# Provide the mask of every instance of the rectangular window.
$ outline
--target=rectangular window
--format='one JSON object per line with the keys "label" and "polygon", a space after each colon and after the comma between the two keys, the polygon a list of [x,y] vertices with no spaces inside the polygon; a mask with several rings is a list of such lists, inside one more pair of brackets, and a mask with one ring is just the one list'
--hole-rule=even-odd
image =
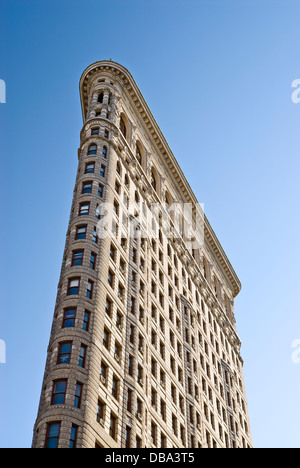
{"label": "rectangular window", "polygon": [[99,135],[99,128],[97,127],[93,128],[92,127],[91,134],[92,135]]}
{"label": "rectangular window", "polygon": [[85,169],[85,174],[89,174],[94,173],[95,169],[95,163],[94,162],[86,164]]}
{"label": "rectangular window", "polygon": [[127,394],[127,411],[131,413],[132,413],[132,394],[133,394],[132,390],[128,389]]}
{"label": "rectangular window", "polygon": [[54,381],[53,388],[51,404],[52,405],[62,405],[65,403],[65,399],[67,384],[67,380],[60,380],[55,382]]}
{"label": "rectangular window", "polygon": [[93,252],[91,253],[90,262],[90,268],[93,270],[95,270],[96,258],[97,257],[95,253]]}
{"label": "rectangular window", "polygon": [[92,281],[88,281],[86,294],[86,298],[91,299],[93,298],[93,291],[94,283]]}
{"label": "rectangular window", "polygon": [[64,314],[62,328],[73,328],[75,325],[76,312],[76,308],[69,308],[71,309],[66,309],[64,310]]}
{"label": "rectangular window", "polygon": [[81,345],[80,350],[79,357],[78,366],[82,368],[85,368],[85,364],[86,358],[87,347],[85,345]]}
{"label": "rectangular window", "polygon": [[108,284],[113,288],[114,279],[114,275],[112,271],[110,270],[109,269],[108,276]]}
{"label": "rectangular window", "polygon": [[82,266],[83,262],[84,252],[83,250],[79,250],[77,251],[73,251],[72,260],[72,266]]}
{"label": "rectangular window", "polygon": [[112,414],[111,413],[110,422],[109,430],[109,434],[115,441],[117,437],[117,418]]}
{"label": "rectangular window", "polygon": [[102,165],[101,166],[100,171],[100,175],[101,177],[105,177],[106,170],[106,166]]}
{"label": "rectangular window", "polygon": [[136,439],[136,447],[137,449],[142,448],[142,442],[141,438],[137,436]]}
{"label": "rectangular window", "polygon": [[81,203],[79,209],[79,216],[88,216],[89,214],[90,207],[90,203],[84,202],[86,203]]}
{"label": "rectangular window", "polygon": [[58,447],[59,441],[60,429],[61,423],[59,422],[54,422],[47,425],[47,433],[46,437],[45,448],[52,449],[57,449]]}
{"label": "rectangular window", "polygon": [[76,449],[77,441],[78,426],[77,426],[73,424],[71,430],[70,442],[69,447],[71,449]]}
{"label": "rectangular window", "polygon": [[85,225],[83,226],[78,226],[76,232],[75,240],[82,240],[86,239],[87,230],[87,226]]}
{"label": "rectangular window", "polygon": [[105,327],[103,334],[103,345],[108,351],[109,349],[110,333]]}
{"label": "rectangular window", "polygon": [[119,383],[118,379],[114,376],[113,375],[112,386],[112,395],[117,401],[118,399]]}
{"label": "rectangular window", "polygon": [[100,377],[103,383],[106,383],[108,369],[107,365],[106,365],[102,362],[101,361],[100,373]]}
{"label": "rectangular window", "polygon": [[133,358],[134,360],[133,356],[130,355],[128,359],[128,374],[131,376],[133,376]]}
{"label": "rectangular window", "polygon": [[72,278],[74,279],[70,279],[68,283],[68,290],[67,294],[68,296],[77,295],[79,294],[80,282],[80,278]]}
{"label": "rectangular window", "polygon": [[131,448],[131,428],[128,426],[126,426],[125,437],[125,445],[127,449],[130,448]]}
{"label": "rectangular window", "polygon": [[98,236],[96,227],[95,226],[93,232],[93,236],[92,240],[94,244],[95,242],[97,245],[98,241]]}
{"label": "rectangular window", "polygon": [[77,382],[76,384],[75,395],[74,403],[74,407],[80,409],[81,405],[82,393],[83,386],[82,384]]}
{"label": "rectangular window", "polygon": [[103,198],[104,188],[104,186],[100,184],[99,185],[98,192],[98,196],[101,198]]}
{"label": "rectangular window", "polygon": [[83,325],[83,330],[85,331],[89,331],[90,317],[90,312],[86,311],[84,312]]}
{"label": "rectangular window", "polygon": [[82,194],[90,194],[92,193],[92,189],[93,183],[91,182],[85,182],[84,184],[83,182],[82,189]]}
{"label": "rectangular window", "polygon": [[97,420],[100,424],[100,422],[105,420],[105,404],[100,400],[98,400],[97,415]]}
{"label": "rectangular window", "polygon": [[58,357],[57,364],[68,364],[70,363],[72,347],[72,342],[65,342],[59,344]]}

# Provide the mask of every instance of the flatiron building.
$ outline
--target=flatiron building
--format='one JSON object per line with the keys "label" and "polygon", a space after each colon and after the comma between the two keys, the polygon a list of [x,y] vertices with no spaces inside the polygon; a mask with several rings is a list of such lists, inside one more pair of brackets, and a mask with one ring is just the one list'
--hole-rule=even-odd
{"label": "flatiron building", "polygon": [[[80,88],[83,122],[78,153],[78,168],[61,272],[38,414],[34,429],[33,448],[252,448],[252,443],[243,375],[243,361],[240,354],[241,342],[237,334],[233,302],[242,287],[239,280],[134,80],[124,67],[112,61],[102,61],[89,66],[81,77]],[[179,230],[175,209],[189,205],[191,226],[200,217],[199,237],[188,238],[185,216]]]}

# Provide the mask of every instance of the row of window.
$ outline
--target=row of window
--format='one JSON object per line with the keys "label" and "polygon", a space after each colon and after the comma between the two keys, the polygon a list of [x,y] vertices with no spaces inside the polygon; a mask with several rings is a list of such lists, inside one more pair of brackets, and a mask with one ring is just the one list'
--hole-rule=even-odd
{"label": "row of window", "polygon": [[[46,435],[45,448],[50,449],[57,449],[59,445],[59,441],[61,429],[61,422],[52,422],[47,425],[47,431]],[[72,424],[70,436],[69,448],[72,449],[76,449],[77,447],[77,439],[78,431],[79,427],[77,425],[73,424]]]}
{"label": "row of window", "polygon": [[[80,294],[81,281],[81,277],[74,277],[76,278],[71,278],[68,280],[67,295],[68,296],[76,296]],[[87,284],[85,297],[90,300],[93,299],[94,289],[94,282],[88,279]]]}

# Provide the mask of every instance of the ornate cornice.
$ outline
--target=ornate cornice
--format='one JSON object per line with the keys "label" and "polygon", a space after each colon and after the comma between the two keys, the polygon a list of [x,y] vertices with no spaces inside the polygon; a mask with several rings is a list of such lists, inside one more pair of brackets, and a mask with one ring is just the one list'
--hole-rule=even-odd
{"label": "ornate cornice", "polygon": [[[112,61],[100,61],[89,66],[82,75],[80,81],[80,92],[83,120],[85,124],[87,115],[90,86],[97,74],[107,74],[115,80],[127,91],[129,97],[134,104],[150,135],[176,184],[186,203],[193,203],[197,205],[198,201],[183,173],[177,161],[159,127],[146,102],[131,74],[125,67]],[[234,297],[237,296],[241,289],[241,284],[233,268],[206,217],[205,218],[205,240],[216,257],[228,280],[232,287]]]}

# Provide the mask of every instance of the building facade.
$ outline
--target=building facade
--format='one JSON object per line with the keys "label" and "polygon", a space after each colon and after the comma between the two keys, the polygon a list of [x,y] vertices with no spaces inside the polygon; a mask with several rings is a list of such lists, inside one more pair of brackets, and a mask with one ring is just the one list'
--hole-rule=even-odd
{"label": "building facade", "polygon": [[[187,205],[192,207],[192,216],[197,217],[201,210],[196,199],[134,80],[124,67],[109,60],[92,64],[82,75],[80,85],[83,122],[78,153],[79,163],[45,371],[38,414],[34,429],[33,448],[252,448],[252,443],[240,352],[241,343],[236,331],[234,312],[234,299],[240,291],[241,285],[206,217],[202,214],[202,243],[196,249],[183,230],[178,232],[173,207]],[[151,236],[146,221],[152,205],[160,207],[155,222],[151,219]]]}

